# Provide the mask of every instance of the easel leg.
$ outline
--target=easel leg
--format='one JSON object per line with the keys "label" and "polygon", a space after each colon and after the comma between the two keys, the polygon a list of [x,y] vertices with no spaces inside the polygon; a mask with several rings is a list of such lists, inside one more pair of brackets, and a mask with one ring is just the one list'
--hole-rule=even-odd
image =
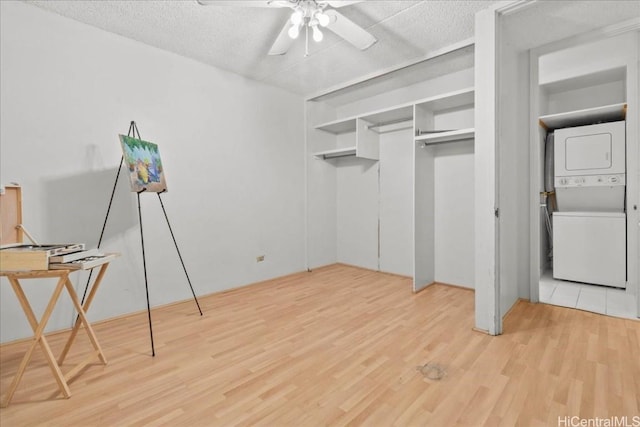
{"label": "easel leg", "polygon": [[[116,176],[113,187],[104,221],[97,245],[98,250],[102,242],[107,223],[107,222],[112,205],[118,181],[124,160],[124,156],[122,156]],[[83,294],[81,302],[83,304],[88,290],[92,275],[94,269],[90,270],[86,285]],[[76,322],[79,320],[76,316]]]}
{"label": "easel leg", "polygon": [[177,252],[184,271],[189,285],[195,302],[198,308],[201,317],[203,314],[193,288],[180,252],[173,232],[166,211],[161,197],[161,193],[157,193],[164,215],[172,238]]}
{"label": "easel leg", "polygon": [[[119,164],[118,170],[115,179],[107,210],[97,245],[98,250],[99,249],[103,239],[104,233],[115,193],[118,181],[124,160],[124,155],[123,155]],[[92,269],[89,274],[82,298],[81,303],[85,303],[84,302],[87,292],[93,271]],[[128,133],[129,136],[134,135],[137,131],[137,127],[134,121],[132,121],[129,128]],[[76,322],[79,320],[76,316]],[[139,138],[139,132],[138,135]]]}
{"label": "easel leg", "polygon": [[143,262],[143,266],[145,283],[146,297],[148,316],[149,327],[151,343],[152,351],[152,356],[155,356],[155,352],[153,336],[150,304],[149,297],[148,283],[146,266],[146,262],[143,231],[141,210],[140,199],[140,193],[137,193],[137,199],[139,218],[139,224],[140,228],[141,240]]}
{"label": "easel leg", "polygon": [[[149,324],[152,352],[152,356],[155,356],[155,352],[153,336],[151,315],[146,267],[146,263],[140,204],[140,198],[138,192],[138,209],[142,248],[143,263],[146,295]],[[97,248],[100,248],[113,201],[117,185],[124,161],[124,154],[121,159],[115,179],[109,203],[98,242]],[[97,287],[104,273],[106,265],[101,271],[92,288],[86,306],[85,300],[93,272],[93,268],[89,274],[80,305],[84,305],[85,313],[88,308]],[[80,326],[80,316],[76,316],[71,338],[67,343],[60,358],[61,362],[65,358]],[[127,135],[141,139],[135,121],[131,121]]]}

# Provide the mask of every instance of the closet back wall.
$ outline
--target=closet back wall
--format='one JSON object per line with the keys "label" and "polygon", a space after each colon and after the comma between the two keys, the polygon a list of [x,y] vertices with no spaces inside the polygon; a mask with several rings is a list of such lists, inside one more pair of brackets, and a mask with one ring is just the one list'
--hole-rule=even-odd
{"label": "closet back wall", "polygon": [[474,288],[474,270],[475,266],[474,249],[474,140],[469,140],[434,146],[434,193],[435,203],[434,215],[435,229],[434,249],[435,281],[470,288]]}
{"label": "closet back wall", "polygon": [[[1,2],[0,143],[0,179],[4,185],[15,180],[23,186],[24,224],[41,243],[80,241],[96,246],[121,154],[117,133],[127,133],[131,119],[137,122],[142,138],[159,144],[170,191],[162,197],[196,293],[200,295],[304,270],[304,106],[302,97],[47,12],[22,2]],[[112,263],[88,316],[94,321],[145,309],[145,296],[136,202],[122,173],[102,248],[124,255]],[[156,195],[141,194],[151,304],[156,305],[192,298]],[[5,342],[32,335],[28,324],[5,278],[0,286],[0,341]],[[49,330],[69,328],[75,316],[65,295],[49,322]],[[36,312],[40,314],[54,287],[28,281],[26,288]],[[86,273],[74,273],[72,279],[77,289],[84,289]],[[266,255],[265,262],[256,263],[257,255]]]}

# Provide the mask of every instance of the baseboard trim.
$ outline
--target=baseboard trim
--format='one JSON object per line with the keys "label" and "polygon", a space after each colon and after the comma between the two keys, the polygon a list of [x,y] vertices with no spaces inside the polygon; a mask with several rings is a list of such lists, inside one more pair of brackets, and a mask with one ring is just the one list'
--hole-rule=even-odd
{"label": "baseboard trim", "polygon": [[355,268],[369,271],[379,273],[390,275],[406,279],[413,279],[413,277],[397,273],[389,272],[381,270],[377,270],[365,267],[355,265],[341,262],[337,262],[337,263],[331,265],[338,265]]}
{"label": "baseboard trim", "polygon": [[434,282],[434,284],[442,285],[443,286],[452,287],[463,290],[468,291],[475,292],[475,289],[460,285],[453,284],[442,282]]}
{"label": "baseboard trim", "polygon": [[432,282],[424,286],[416,291],[415,289],[413,292],[414,294],[418,294],[423,291],[429,288],[433,285],[437,284],[437,282]]}

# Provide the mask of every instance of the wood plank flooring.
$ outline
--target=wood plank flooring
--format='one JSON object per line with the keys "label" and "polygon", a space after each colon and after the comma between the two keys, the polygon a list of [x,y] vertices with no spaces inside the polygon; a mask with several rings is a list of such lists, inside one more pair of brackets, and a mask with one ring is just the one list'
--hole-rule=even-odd
{"label": "wood plank flooring", "polygon": [[[336,265],[201,298],[204,317],[199,316],[193,300],[153,310],[156,357],[151,358],[146,313],[94,325],[109,365],[91,365],[70,383],[72,398],[62,399],[42,355],[36,353],[9,407],[0,410],[0,426],[50,425],[63,426],[118,425],[223,426],[241,425],[296,426],[341,425],[402,426],[502,425],[558,425],[558,417],[632,417],[640,414],[640,322],[547,305],[519,302],[505,320],[505,334],[496,338],[473,331],[474,294],[470,291],[436,284],[417,294],[412,294],[409,279],[342,265]],[[24,342],[0,346],[0,391],[4,395],[28,344]],[[91,347],[82,333],[67,359],[68,367],[84,357]],[[447,372],[441,380],[429,380],[416,368],[433,361]],[[51,335],[50,343],[55,353],[61,351],[66,334]]]}

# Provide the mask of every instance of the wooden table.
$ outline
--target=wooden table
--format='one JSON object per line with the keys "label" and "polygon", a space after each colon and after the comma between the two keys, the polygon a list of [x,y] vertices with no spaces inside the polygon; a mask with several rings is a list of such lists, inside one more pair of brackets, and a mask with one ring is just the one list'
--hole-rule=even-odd
{"label": "wooden table", "polygon": [[[61,392],[65,398],[69,398],[71,394],[67,381],[73,377],[92,361],[97,358],[102,364],[107,364],[106,359],[93,330],[86,317],[86,313],[90,306],[107,269],[109,262],[91,268],[101,267],[87,298],[83,305],[81,304],[68,275],[75,270],[50,270],[17,272],[5,271],[0,271],[0,276],[7,276],[34,333],[32,344],[25,354],[18,368],[17,372],[1,405],[3,407],[8,406],[24,373],[36,347],[40,346]],[[78,314],[75,324],[63,350],[58,359],[55,358],[46,338],[43,332],[64,287],[66,289]],[[20,281],[24,279],[43,279],[46,278],[58,278],[55,289],[39,322],[24,292]],[[76,337],[82,324],[95,351],[64,375],[60,369]]]}

